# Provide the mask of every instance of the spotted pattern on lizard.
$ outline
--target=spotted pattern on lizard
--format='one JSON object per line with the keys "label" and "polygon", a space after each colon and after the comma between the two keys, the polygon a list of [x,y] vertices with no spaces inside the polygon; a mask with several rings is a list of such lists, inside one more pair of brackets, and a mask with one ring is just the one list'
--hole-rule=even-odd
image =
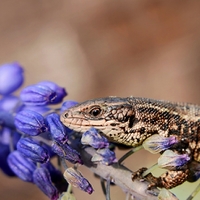
{"label": "spotted pattern on lizard", "polygon": [[[190,158],[188,162],[182,166],[175,167],[157,178],[150,174],[145,177],[147,179],[152,183],[149,188],[154,186],[163,187],[169,189],[181,184],[187,180],[191,182],[198,180],[200,176],[200,107],[192,104],[182,103],[174,103],[166,101],[160,101],[151,99],[130,97],[126,98],[112,97],[106,97],[87,101],[69,109],[61,115],[61,120],[63,124],[72,129],[79,132],[85,132],[91,127],[98,129],[100,133],[107,137],[109,141],[111,141],[129,146],[135,147],[140,145],[148,138],[155,134],[165,137],[169,137],[174,136],[178,142],[170,147],[170,149],[178,154],[187,154]],[[137,178],[140,174],[137,172],[133,174],[133,178]],[[144,170],[137,170],[142,172]]]}

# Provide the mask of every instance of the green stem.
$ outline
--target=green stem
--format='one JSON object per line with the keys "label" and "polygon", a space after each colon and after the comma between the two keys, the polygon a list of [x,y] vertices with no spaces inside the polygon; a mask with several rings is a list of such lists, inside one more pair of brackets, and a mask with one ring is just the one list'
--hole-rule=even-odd
{"label": "green stem", "polygon": [[119,165],[120,164],[127,158],[134,153],[138,151],[143,148],[142,144],[141,146],[136,147],[132,149],[122,156],[118,161]]}

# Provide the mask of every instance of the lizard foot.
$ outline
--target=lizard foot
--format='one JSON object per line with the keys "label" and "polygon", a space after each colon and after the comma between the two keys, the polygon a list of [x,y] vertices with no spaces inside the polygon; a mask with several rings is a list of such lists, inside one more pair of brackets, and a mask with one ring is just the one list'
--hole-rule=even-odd
{"label": "lizard foot", "polygon": [[142,175],[142,174],[148,169],[144,167],[142,168],[141,168],[135,172],[132,173],[132,180],[134,181],[136,179],[142,181],[145,179]]}
{"label": "lizard foot", "polygon": [[151,184],[149,184],[147,189],[149,190],[155,187],[159,186],[160,178],[157,178],[155,177],[150,173],[145,176],[141,175],[148,169],[144,167],[142,168],[141,168],[132,174],[132,180],[134,181],[136,179],[140,181],[147,181]]}
{"label": "lizard foot", "polygon": [[185,181],[187,180],[188,174],[188,170],[184,170],[168,171],[163,174],[159,177],[155,177],[150,173],[143,177],[143,175],[142,177],[143,172],[147,170],[147,168],[142,168],[132,174],[132,178],[133,182],[135,179],[142,181],[148,181],[149,183],[148,187],[147,189],[149,190],[153,188],[158,187],[163,188],[170,189],[177,186],[181,184]]}

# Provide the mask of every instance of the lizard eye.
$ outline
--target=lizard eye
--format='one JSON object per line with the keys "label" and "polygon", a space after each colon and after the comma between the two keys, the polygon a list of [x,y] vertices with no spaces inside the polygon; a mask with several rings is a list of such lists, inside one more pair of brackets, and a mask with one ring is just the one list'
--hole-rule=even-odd
{"label": "lizard eye", "polygon": [[89,112],[89,114],[93,116],[94,117],[96,117],[100,115],[102,111],[101,108],[97,107],[92,108]]}

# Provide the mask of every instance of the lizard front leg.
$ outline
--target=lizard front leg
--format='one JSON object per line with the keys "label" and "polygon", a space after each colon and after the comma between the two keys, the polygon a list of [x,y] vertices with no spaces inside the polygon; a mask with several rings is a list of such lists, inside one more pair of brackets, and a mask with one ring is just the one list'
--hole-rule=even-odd
{"label": "lizard front leg", "polygon": [[152,175],[151,173],[143,177],[142,176],[143,172],[146,171],[146,168],[142,168],[137,171],[133,174],[132,179],[134,180],[135,178],[149,181],[150,183],[149,187],[147,188],[149,189],[153,187],[157,187],[169,189],[177,186],[181,184],[188,179],[189,174],[189,166],[190,156],[186,153],[181,154],[175,150],[174,151],[170,150],[166,150],[160,157],[158,160],[158,165],[162,168],[168,169],[170,171],[168,171],[157,178]]}
{"label": "lizard front leg", "polygon": [[142,176],[143,172],[148,168],[142,168],[132,174],[132,180],[138,179],[144,181],[146,180],[147,181],[150,183],[148,187],[148,189],[150,189],[154,187],[158,187],[163,188],[170,189],[177,186],[181,184],[187,180],[189,171],[188,169],[182,170],[166,171],[168,172],[164,173],[159,177],[155,177],[150,173],[144,177]]}

